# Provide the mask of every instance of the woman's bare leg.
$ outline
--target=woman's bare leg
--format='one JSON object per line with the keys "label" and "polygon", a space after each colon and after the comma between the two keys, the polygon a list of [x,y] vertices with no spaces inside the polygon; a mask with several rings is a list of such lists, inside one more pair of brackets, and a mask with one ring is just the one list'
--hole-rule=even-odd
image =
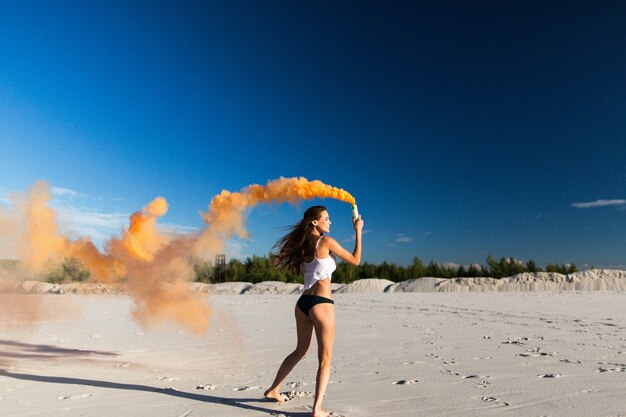
{"label": "woman's bare leg", "polygon": [[321,406],[330,378],[330,370],[335,334],[335,314],[334,305],[329,303],[322,303],[316,305],[309,311],[309,315],[314,326],[318,345],[318,356],[319,364],[316,381],[316,389],[313,410],[313,417],[327,417],[329,413],[322,410]]}
{"label": "woman's bare leg", "polygon": [[278,371],[274,381],[271,386],[264,394],[265,397],[283,403],[284,399],[280,393],[280,388],[281,384],[297,363],[304,357],[308,350],[311,342],[313,327],[312,321],[296,305],[295,310],[295,314],[297,333],[297,344],[296,349],[285,358]]}

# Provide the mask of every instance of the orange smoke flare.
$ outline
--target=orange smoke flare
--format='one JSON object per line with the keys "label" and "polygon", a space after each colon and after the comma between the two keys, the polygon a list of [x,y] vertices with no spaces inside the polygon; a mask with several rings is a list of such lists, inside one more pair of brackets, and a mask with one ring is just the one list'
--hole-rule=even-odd
{"label": "orange smoke flare", "polygon": [[21,238],[16,242],[17,250],[20,259],[25,266],[37,272],[41,271],[47,261],[60,261],[67,250],[68,240],[59,235],[55,212],[46,205],[51,197],[48,185],[42,180],[33,185],[27,195],[13,195],[13,201],[22,220],[18,222],[20,226]]}
{"label": "orange smoke flare", "polygon": [[277,180],[271,181],[265,186],[254,184],[244,188],[238,192],[223,191],[212,199],[208,212],[202,214],[207,227],[203,232],[195,247],[197,253],[207,253],[211,254],[218,253],[223,250],[223,241],[235,235],[242,238],[248,238],[247,231],[244,224],[246,210],[258,204],[271,202],[282,203],[286,202],[293,203],[303,200],[308,200],[316,198],[332,198],[355,205],[355,199],[348,191],[325,184],[318,180],[310,181],[303,177],[286,178],[282,177]]}
{"label": "orange smoke flare", "polygon": [[[130,217],[130,224],[127,230],[123,230],[123,236],[121,241],[119,241],[122,247],[113,249],[120,249],[134,259],[145,261],[150,261],[154,260],[154,254],[166,241],[165,237],[160,234],[157,229],[156,224],[157,219],[167,213],[168,207],[166,200],[162,197],[158,197],[146,206],[144,207],[142,211],[133,213]],[[115,246],[118,241],[113,241]]]}
{"label": "orange smoke flare", "polygon": [[187,282],[193,279],[194,274],[188,258],[193,255],[211,259],[215,254],[223,253],[224,241],[234,236],[248,237],[244,222],[247,210],[261,203],[294,203],[315,198],[333,198],[352,204],[356,203],[354,197],[346,191],[323,183],[317,180],[313,181],[301,178],[282,178],[268,182],[265,186],[254,184],[244,188],[238,192],[223,191],[212,199],[207,212],[202,214],[207,226],[202,233],[184,235],[173,239],[158,231],[157,220],[168,212],[168,204],[164,197],[158,197],[139,211],[131,214],[129,227],[122,231],[122,238],[113,237],[107,243],[104,253],[100,252],[89,238],[73,240],[59,234],[55,212],[47,205],[51,197],[48,184],[38,181],[25,196],[13,198],[16,209],[15,219],[0,212],[0,233],[10,234],[23,265],[36,272],[41,272],[47,261],[59,262],[68,256],[80,260],[91,273],[92,280],[105,283],[126,282],[126,291],[134,301],[133,316],[143,325],[170,320],[176,321],[197,333],[202,333],[206,330],[211,312],[204,297],[190,293],[187,288]]}

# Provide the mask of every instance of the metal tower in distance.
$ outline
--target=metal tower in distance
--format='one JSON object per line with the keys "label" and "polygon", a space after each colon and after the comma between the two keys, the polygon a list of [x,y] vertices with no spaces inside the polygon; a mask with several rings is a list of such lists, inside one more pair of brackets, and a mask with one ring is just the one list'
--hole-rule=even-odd
{"label": "metal tower in distance", "polygon": [[218,254],[215,258],[215,267],[214,272],[215,278],[215,282],[226,282],[226,261],[225,254]]}

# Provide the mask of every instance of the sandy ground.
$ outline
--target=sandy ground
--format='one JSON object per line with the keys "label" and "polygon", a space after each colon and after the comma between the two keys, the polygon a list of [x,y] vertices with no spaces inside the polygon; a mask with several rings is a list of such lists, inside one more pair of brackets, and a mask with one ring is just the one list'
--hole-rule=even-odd
{"label": "sandy ground", "polygon": [[[332,374],[324,407],[342,416],[626,416],[626,299],[621,292],[521,292],[513,293],[424,293],[336,294],[337,333]],[[131,302],[126,296],[20,295],[66,314],[37,324],[32,328],[0,328],[0,416],[148,416],[152,417],[221,416],[279,416],[298,417],[310,415],[316,367],[315,340],[310,353],[292,372],[282,389],[295,398],[282,405],[262,400],[262,392],[271,382],[282,359],[295,345],[294,303],[299,295],[208,295],[214,312],[208,333],[198,336],[173,326],[143,329],[129,317]]]}

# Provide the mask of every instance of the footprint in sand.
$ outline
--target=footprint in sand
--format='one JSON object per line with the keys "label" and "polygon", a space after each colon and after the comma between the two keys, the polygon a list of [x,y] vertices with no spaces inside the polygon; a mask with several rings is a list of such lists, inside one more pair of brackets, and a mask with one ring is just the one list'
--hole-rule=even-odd
{"label": "footprint in sand", "polygon": [[314,393],[309,391],[291,390],[291,391],[281,393],[285,398],[286,396],[286,401],[290,401],[299,398],[312,398],[314,397]]}
{"label": "footprint in sand", "polygon": [[122,362],[124,363],[116,363],[115,366],[117,368],[126,368],[130,367],[130,363],[126,362]]}
{"label": "footprint in sand", "polygon": [[505,344],[524,345],[527,343],[525,342],[529,340],[529,338],[528,337],[516,337],[512,338],[508,338],[508,340],[500,343]]}
{"label": "footprint in sand", "polygon": [[544,352],[527,352],[519,354],[516,356],[527,357],[536,357],[549,356],[553,356],[555,355]]}
{"label": "footprint in sand", "polygon": [[[346,417],[346,416],[335,411],[331,411],[329,417]],[[309,405],[306,406],[298,407],[299,409],[304,410],[308,413],[312,412],[313,408],[312,406],[307,406]],[[280,416],[281,414],[277,415]]]}
{"label": "footprint in sand", "polygon": [[581,364],[583,363],[579,360],[574,361],[569,359],[563,358],[564,359],[560,359],[560,362],[566,363],[577,364]]}
{"label": "footprint in sand", "polygon": [[291,388],[299,388],[308,385],[308,384],[302,381],[293,381],[295,382],[288,383],[287,386]]}
{"label": "footprint in sand", "polygon": [[92,396],[92,394],[82,394],[80,395],[72,395],[57,397],[58,400],[69,400],[73,399],[84,398]]}
{"label": "footprint in sand", "polygon": [[178,378],[171,377],[167,377],[163,376],[165,377],[158,377],[157,380],[161,381],[165,381],[172,382],[178,380]]}
{"label": "footprint in sand", "polygon": [[443,370],[441,370],[441,373],[453,376],[459,376],[460,374],[451,370],[447,369]]}
{"label": "footprint in sand", "polygon": [[607,366],[602,366],[595,371],[601,373],[622,372],[626,372],[626,364],[605,363],[601,362],[603,363],[599,363],[599,365],[609,365]]}
{"label": "footprint in sand", "polygon": [[537,348],[530,349],[523,353],[517,355],[517,356],[526,357],[538,357],[553,356],[556,354],[554,353],[541,352],[541,349],[537,347]]}
{"label": "footprint in sand", "polygon": [[234,388],[233,391],[247,391],[252,390],[261,389],[261,387],[257,386],[240,386],[242,387]]}
{"label": "footprint in sand", "polygon": [[397,385],[407,385],[414,384],[420,382],[416,379],[411,379],[413,380],[401,380],[392,382],[392,384]]}
{"label": "footprint in sand", "polygon": [[210,384],[206,384],[204,385],[200,385],[196,386],[196,389],[201,390],[215,390],[218,388],[215,386]]}
{"label": "footprint in sand", "polygon": [[509,404],[509,403],[501,401],[495,397],[487,396],[483,397],[482,396],[482,400],[486,402],[494,402],[502,406],[508,406]]}

